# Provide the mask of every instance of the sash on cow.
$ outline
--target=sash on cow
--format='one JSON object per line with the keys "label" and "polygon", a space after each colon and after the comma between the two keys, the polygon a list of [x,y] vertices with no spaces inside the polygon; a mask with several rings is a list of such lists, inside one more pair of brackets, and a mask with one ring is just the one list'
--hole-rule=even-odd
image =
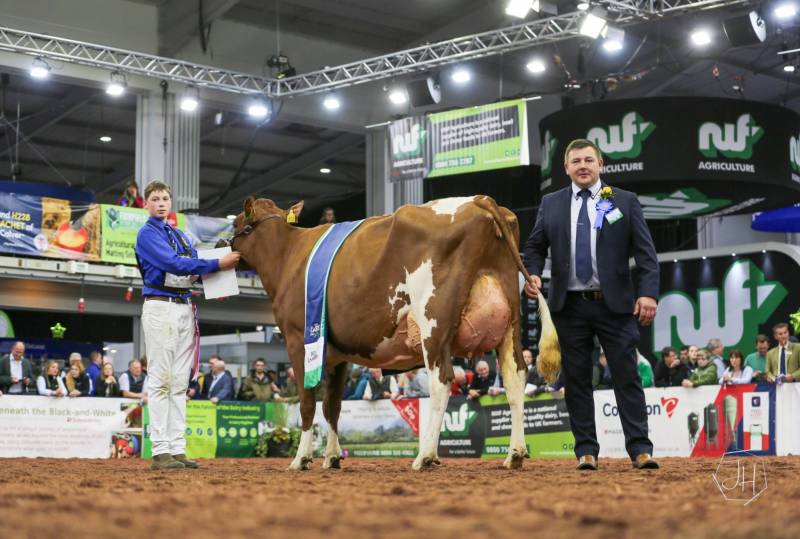
{"label": "sash on cow", "polygon": [[308,389],[316,387],[324,376],[327,330],[326,297],[329,274],[336,254],[346,239],[364,220],[333,224],[317,242],[312,251],[307,265],[305,279],[305,318],[304,341],[305,351],[304,362],[305,368],[303,383],[304,388]]}

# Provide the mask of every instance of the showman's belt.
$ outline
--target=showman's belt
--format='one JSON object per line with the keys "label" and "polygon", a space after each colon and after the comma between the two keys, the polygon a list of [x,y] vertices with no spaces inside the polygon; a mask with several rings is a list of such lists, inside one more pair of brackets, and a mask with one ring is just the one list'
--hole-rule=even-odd
{"label": "showman's belt", "polygon": [[189,303],[189,298],[173,297],[169,296],[155,295],[146,295],[144,297],[145,301],[155,300],[156,301],[162,301],[174,303],[187,304]]}
{"label": "showman's belt", "polygon": [[603,295],[602,291],[598,290],[583,290],[579,291],[568,291],[568,294],[573,295],[579,297],[584,300],[589,301],[599,301],[603,299]]}

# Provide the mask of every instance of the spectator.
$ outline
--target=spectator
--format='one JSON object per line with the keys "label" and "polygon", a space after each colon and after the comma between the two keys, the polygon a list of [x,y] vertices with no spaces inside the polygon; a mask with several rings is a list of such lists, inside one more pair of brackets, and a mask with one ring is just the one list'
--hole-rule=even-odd
{"label": "spectator", "polygon": [[[677,387],[682,385],[684,380],[688,378],[690,373],[688,365],[682,362],[677,358],[673,347],[665,347],[662,351],[662,360],[657,364],[655,372],[655,387]],[[687,348],[687,364],[689,361],[688,346]]]}
{"label": "spectator", "polygon": [[200,373],[197,380],[200,380],[200,375],[202,375],[202,379],[203,383],[200,384],[201,394],[200,398],[208,400],[209,398],[208,394],[213,375],[214,366],[217,362],[222,360],[219,355],[213,354],[215,355],[210,356],[207,362],[209,367],[208,373]]}
{"label": "spectator", "polygon": [[729,366],[719,378],[719,383],[723,385],[743,384],[747,384],[751,383],[753,372],[752,368],[748,367],[743,367],[744,359],[742,354],[739,350],[735,349],[729,353],[728,360]]}
{"label": "spectator", "polygon": [[59,366],[57,361],[51,360],[46,362],[42,375],[38,377],[37,382],[38,395],[57,397],[63,397],[67,395],[67,391],[59,374]]}
{"label": "spectator", "polygon": [[643,388],[653,387],[653,370],[651,365],[647,358],[642,355],[637,348],[637,361],[638,370]]}
{"label": "spectator", "polygon": [[592,378],[593,388],[596,390],[611,389],[613,386],[610,370],[605,353],[601,351],[598,357],[597,363],[593,368],[593,374]]}
{"label": "spectator", "polygon": [[698,350],[697,357],[697,367],[690,375],[687,379],[683,380],[681,386],[689,388],[704,385],[714,385],[718,383],[717,369],[715,364],[710,360],[708,352],[704,350]]}
{"label": "spectator", "polygon": [[266,371],[267,376],[268,376],[273,383],[280,389],[279,377],[277,372],[271,369]]}
{"label": "spectator", "polygon": [[9,395],[19,395],[27,393],[29,387],[33,380],[33,372],[30,360],[24,357],[25,351],[25,346],[23,342],[18,341],[13,344],[10,354],[0,361],[0,391]]}
{"label": "spectator", "polygon": [[[97,379],[101,372],[103,364],[103,357],[100,351],[95,350],[90,353],[89,358],[89,364],[86,370],[87,374],[92,382],[96,382]],[[93,388],[89,395],[95,395],[95,388]]]}
{"label": "spectator", "polygon": [[776,347],[768,351],[766,365],[766,375],[767,381],[771,383],[780,382],[794,382],[796,378],[800,377],[800,347],[789,341],[789,326],[785,323],[780,323],[773,326],[773,331],[775,339],[778,343]]}
{"label": "spectator", "polygon": [[[547,383],[539,373],[535,363],[532,363],[528,370],[525,388],[524,391],[525,395],[532,397],[547,390]],[[523,350],[523,357],[525,355]]]}
{"label": "spectator", "polygon": [[262,358],[257,358],[253,365],[253,369],[250,374],[245,379],[242,386],[242,400],[250,401],[265,402],[272,401],[278,393],[278,389],[274,382],[266,372],[266,361]]}
{"label": "spectator", "polygon": [[466,395],[468,392],[468,384],[466,372],[463,367],[455,366],[453,367],[454,379],[451,385],[451,396]]}
{"label": "spectator", "polygon": [[133,180],[128,183],[124,192],[118,201],[119,206],[138,208],[144,208],[144,199],[140,196],[137,182]]}
{"label": "spectator", "polygon": [[490,371],[488,363],[484,360],[481,360],[477,362],[475,369],[476,373],[469,386],[467,394],[467,399],[476,399],[487,394],[489,389],[492,385],[493,379],[490,375]]}
{"label": "spectator", "polygon": [[766,381],[765,375],[766,371],[766,363],[767,353],[769,349],[769,338],[763,334],[759,334],[756,338],[756,350],[747,356],[744,363],[745,367],[749,367],[753,370],[752,383],[762,383]]}
{"label": "spectator", "polygon": [[679,353],[678,358],[682,364],[686,365],[689,363],[689,359],[688,354],[689,346],[687,345],[683,345],[680,349]]}
{"label": "spectator", "polygon": [[717,376],[724,372],[726,368],[726,365],[723,359],[722,355],[724,352],[724,346],[721,340],[717,338],[711,338],[708,343],[707,348],[709,355],[709,360],[716,366]]}
{"label": "spectator", "polygon": [[405,384],[403,387],[403,397],[408,398],[414,398],[429,397],[429,390],[426,370],[423,368],[421,369],[412,370],[405,373]]}
{"label": "spectator", "polygon": [[[343,400],[361,400],[363,396],[363,392],[368,382],[368,371],[353,365],[348,379],[345,385],[343,396]],[[356,395],[360,388],[361,392],[357,397]]]}
{"label": "spectator", "polygon": [[699,350],[698,346],[693,345],[689,345],[687,353],[688,357],[688,363],[687,365],[689,373],[690,373],[697,368],[697,357]]}
{"label": "spectator", "polygon": [[92,385],[88,375],[84,371],[82,360],[79,356],[76,360],[72,360],[69,370],[64,378],[64,384],[69,397],[89,396],[92,388]]}
{"label": "spectator", "polygon": [[336,223],[336,219],[334,209],[330,207],[325,207],[322,212],[319,223],[320,225],[327,224],[331,224]]}
{"label": "spectator", "polygon": [[289,366],[286,370],[287,377],[285,386],[279,397],[275,399],[282,402],[293,403],[299,402],[299,392],[293,368]]}
{"label": "spectator", "polygon": [[69,356],[63,371],[62,372],[62,378],[66,377],[69,373],[71,366],[76,362],[80,362],[82,365],[82,357],[80,353],[74,352],[69,355]]}
{"label": "spectator", "polygon": [[109,363],[103,364],[103,366],[100,374],[96,380],[94,386],[96,396],[105,398],[120,397],[121,395],[118,382],[114,374],[113,364]]}
{"label": "spectator", "polygon": [[119,388],[122,396],[126,398],[141,399],[144,397],[144,391],[146,376],[142,371],[141,361],[134,359],[128,363],[129,369],[119,377]]}
{"label": "spectator", "polygon": [[499,359],[495,359],[495,374],[493,382],[490,388],[488,389],[487,394],[491,396],[494,396],[502,394],[506,392],[504,385],[500,367],[499,363]]}
{"label": "spectator", "polygon": [[397,382],[393,376],[383,376],[381,368],[371,368],[369,381],[364,393],[363,400],[395,399],[399,393]]}
{"label": "spectator", "polygon": [[234,396],[234,381],[231,373],[225,369],[226,365],[220,358],[213,362],[211,373],[211,380],[209,384],[208,395],[208,400],[216,404],[221,401],[233,400]]}
{"label": "spectator", "polygon": [[524,348],[522,352],[523,359],[527,368],[528,372],[534,367],[533,358],[533,354],[531,350]]}
{"label": "spectator", "polygon": [[143,355],[140,359],[141,368],[143,373],[147,376],[148,370],[148,363],[147,356]]}

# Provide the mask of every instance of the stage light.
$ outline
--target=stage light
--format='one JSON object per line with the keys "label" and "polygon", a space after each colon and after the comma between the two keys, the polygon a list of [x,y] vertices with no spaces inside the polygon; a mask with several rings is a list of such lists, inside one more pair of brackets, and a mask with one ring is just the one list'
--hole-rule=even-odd
{"label": "stage light", "polygon": [[607,33],[602,45],[607,52],[616,52],[622,50],[625,32],[621,29],[618,28],[608,27]]}
{"label": "stage light", "polygon": [[271,115],[271,110],[270,106],[268,102],[261,99],[257,99],[249,105],[248,110],[248,115],[254,118],[259,119],[265,119]]}
{"label": "stage light", "polygon": [[228,215],[225,217],[229,220],[236,220],[234,219],[238,216],[234,215]]}
{"label": "stage light", "polygon": [[403,89],[399,88],[395,88],[388,93],[388,98],[391,103],[395,105],[402,105],[407,103],[408,99],[407,92]]}
{"label": "stage light", "polygon": [[777,6],[774,11],[775,16],[780,19],[786,19],[794,17],[797,13],[797,5],[793,2],[786,2]]}
{"label": "stage light", "polygon": [[789,64],[783,66],[783,71],[787,73],[794,73],[796,69],[797,68],[793,65]]}
{"label": "stage light", "polygon": [[49,77],[50,72],[51,68],[47,62],[40,57],[36,57],[33,61],[29,72],[31,77],[38,79],[45,79]]}
{"label": "stage light", "polygon": [[582,1],[578,2],[577,3],[576,8],[580,11],[586,11],[588,10],[590,6],[590,2]]}
{"label": "stage light", "polygon": [[543,72],[546,70],[546,66],[542,60],[538,59],[534,59],[527,63],[526,67],[531,73],[538,74]]}
{"label": "stage light", "polygon": [[107,135],[104,135],[99,137],[99,141],[103,143],[108,143],[112,141],[112,137],[111,137]]}
{"label": "stage light", "polygon": [[339,109],[341,107],[341,103],[338,97],[335,93],[329,93],[324,97],[323,104],[324,108],[330,111],[334,111]]}
{"label": "stage light", "polygon": [[677,259],[673,259],[674,264],[675,263],[678,263],[678,260]]}
{"label": "stage light", "polygon": [[707,260],[707,256],[702,256],[702,260]]}
{"label": "stage light", "polygon": [[505,14],[518,18],[525,18],[528,14],[530,10],[539,11],[539,0],[509,0],[505,10]]}
{"label": "stage light", "polygon": [[471,79],[471,75],[470,71],[465,68],[458,68],[452,73],[451,78],[455,83],[460,84],[468,83]]}
{"label": "stage light", "polygon": [[766,254],[767,251],[764,249],[762,249],[761,252],[762,254]]}
{"label": "stage light", "polygon": [[694,31],[691,35],[691,40],[695,46],[699,46],[701,47],[709,45],[712,41],[711,35],[709,31],[705,29],[699,29]]}
{"label": "stage light", "polygon": [[319,171],[322,174],[329,174],[331,173],[331,169],[326,167],[322,167],[324,168],[320,168]]}
{"label": "stage light", "polygon": [[732,257],[736,257],[736,253],[734,252],[732,253],[731,254]]}
{"label": "stage light", "polygon": [[118,97],[124,93],[127,86],[127,83],[124,75],[118,72],[112,72],[110,76],[110,82],[106,88],[106,93],[114,97]]}
{"label": "stage light", "polygon": [[605,13],[602,9],[596,8],[584,16],[579,29],[579,34],[595,39],[604,34],[604,33],[607,28],[607,22],[604,17]]}
{"label": "stage light", "polygon": [[189,112],[194,112],[198,108],[199,104],[199,92],[197,88],[193,86],[188,86],[185,91],[185,93],[181,100],[180,107],[182,111]]}

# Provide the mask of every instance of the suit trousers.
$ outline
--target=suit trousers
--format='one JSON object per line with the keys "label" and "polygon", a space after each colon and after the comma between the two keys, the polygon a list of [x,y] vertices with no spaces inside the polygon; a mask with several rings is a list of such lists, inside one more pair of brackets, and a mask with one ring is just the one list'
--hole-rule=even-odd
{"label": "suit trousers", "polygon": [[575,453],[578,458],[584,455],[598,456],[599,446],[596,433],[592,378],[593,365],[591,357],[594,346],[593,337],[597,335],[607,359],[625,439],[626,450],[633,461],[638,454],[645,452],[652,454],[653,444],[649,439],[645,398],[638,372],[636,350],[639,340],[638,328],[633,315],[615,313],[608,308],[603,300],[591,301],[572,294],[568,294],[562,311],[551,313],[558,333],[562,355],[562,373],[565,389],[565,399],[569,414],[571,428],[575,438]]}
{"label": "suit trousers", "polygon": [[148,404],[153,455],[168,454],[177,455],[186,453],[186,444],[185,439],[187,390],[195,353],[195,326],[192,305],[160,301],[145,301],[142,312],[142,322],[148,366]]}

